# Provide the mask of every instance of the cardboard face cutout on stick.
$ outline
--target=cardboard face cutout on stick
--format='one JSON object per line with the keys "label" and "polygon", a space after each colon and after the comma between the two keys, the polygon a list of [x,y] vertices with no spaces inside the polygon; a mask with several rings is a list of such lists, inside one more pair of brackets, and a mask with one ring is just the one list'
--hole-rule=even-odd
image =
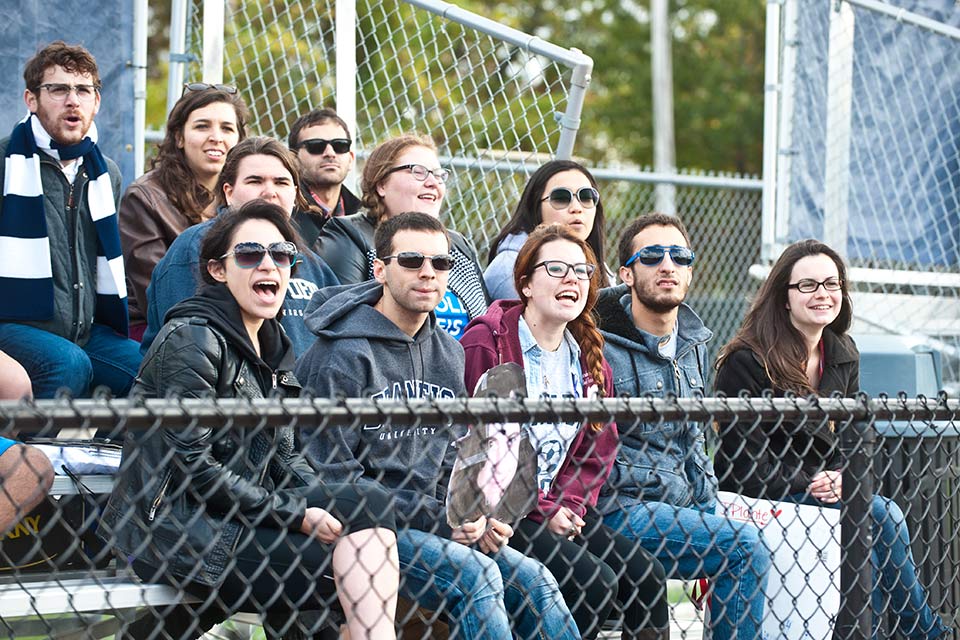
{"label": "cardboard face cutout on stick", "polygon": [[[447,497],[447,521],[453,528],[474,520],[484,515],[513,525],[529,513],[536,503],[536,455],[525,429],[518,423],[482,423],[471,426],[466,436],[457,441],[457,459],[450,480]],[[522,368],[513,362],[491,368],[479,380],[474,395],[478,397],[494,396],[499,398],[526,397],[526,385]]]}

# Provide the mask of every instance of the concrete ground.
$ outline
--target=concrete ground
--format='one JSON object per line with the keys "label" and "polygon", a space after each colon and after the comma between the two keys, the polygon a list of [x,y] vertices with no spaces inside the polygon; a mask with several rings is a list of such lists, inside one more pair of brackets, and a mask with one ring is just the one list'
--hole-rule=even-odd
{"label": "concrete ground", "polygon": [[[670,640],[703,640],[703,614],[689,600],[671,605],[671,627]],[[619,640],[619,632],[604,632],[598,637],[607,640]]]}

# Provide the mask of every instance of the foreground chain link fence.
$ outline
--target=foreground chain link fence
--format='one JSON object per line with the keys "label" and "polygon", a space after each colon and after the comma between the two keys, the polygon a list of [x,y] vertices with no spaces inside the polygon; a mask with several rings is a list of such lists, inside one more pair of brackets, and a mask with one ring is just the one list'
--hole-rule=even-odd
{"label": "foreground chain link fence", "polygon": [[[718,630],[726,619],[738,626],[749,612],[734,606],[734,598],[751,599],[764,585],[763,637],[820,637],[867,638],[874,619],[870,602],[874,597],[883,638],[931,624],[934,613],[956,628],[960,578],[960,496],[957,485],[960,402],[946,399],[856,399],[626,399],[549,401],[480,399],[389,402],[364,400],[176,401],[59,401],[0,405],[3,432],[34,443],[53,459],[58,473],[45,503],[10,526],[0,546],[0,622],[8,637],[193,637],[239,610],[251,614],[269,637],[335,637],[344,618],[343,591],[352,588],[350,604],[373,594],[374,617],[393,618],[392,594],[377,582],[392,570],[376,549],[400,544],[400,598],[396,622],[406,637],[445,637],[447,628],[469,637],[490,637],[464,626],[483,606],[484,597],[462,597],[498,589],[500,574],[474,571],[461,557],[467,547],[451,542],[431,547],[411,525],[416,516],[372,499],[355,502],[332,486],[367,486],[344,472],[310,477],[311,487],[296,487],[296,460],[283,469],[261,463],[284,452],[290,432],[310,452],[311,440],[344,430],[377,429],[380,438],[404,446],[404,436],[420,429],[458,434],[496,424],[473,450],[464,439],[449,495],[409,495],[421,478],[377,478],[399,503],[419,505],[447,499],[447,514],[422,527],[450,536],[448,523],[472,509],[509,520],[489,505],[516,495],[499,484],[501,478],[520,477],[524,459],[511,461],[495,437],[512,423],[584,421],[618,429],[620,437],[656,440],[655,433],[681,433],[687,424],[711,425],[708,447],[715,454],[722,493],[718,504],[686,505],[669,519],[650,517],[647,531],[634,531],[643,501],[619,531],[649,548],[662,562],[668,578],[707,578],[707,628]],[[843,508],[803,505],[780,494],[761,501],[752,496],[767,490],[749,483],[758,462],[734,458],[743,441],[785,427],[794,445],[833,442],[833,451],[823,451],[824,467],[842,471]],[[303,513],[283,508],[281,498],[261,503],[243,492],[258,481],[274,495],[323,494],[323,507],[341,518],[345,527],[335,548],[364,539],[343,555],[297,531]],[[677,469],[624,470],[621,466],[600,490],[601,503],[625,504]],[[509,592],[520,577],[501,570],[505,601],[516,635],[564,638],[546,615],[535,616],[537,629],[525,628]],[[3,498],[9,500],[41,473],[39,465],[25,457],[3,477]],[[44,440],[67,430],[128,439],[121,464],[117,445],[88,440],[85,455],[69,440]],[[569,579],[585,595],[604,577],[554,572],[562,588]],[[141,444],[156,436],[170,446],[158,461]],[[929,603],[928,620],[912,614],[900,583],[915,595],[913,606]],[[622,606],[616,604],[602,622],[611,631],[623,624]],[[130,468],[149,460],[143,485],[128,481]],[[240,637],[236,621],[217,627],[210,637]],[[604,562],[629,571],[618,547]],[[230,578],[202,585],[218,564]],[[130,528],[146,532],[141,545],[130,548]],[[382,523],[375,535],[362,538],[363,522]],[[689,596],[670,590],[670,607],[677,608]],[[678,472],[709,479],[709,466]],[[362,465],[375,469],[378,462],[354,451]],[[483,482],[484,466],[493,462],[493,482]],[[698,637],[674,625],[675,637]],[[624,483],[624,474],[636,472],[637,484]],[[479,464],[479,472],[463,475],[463,468]],[[320,468],[347,458],[315,461]],[[249,557],[274,560],[245,566]],[[906,573],[916,563],[916,586]],[[435,566],[428,575],[416,572],[423,565]],[[461,562],[452,573],[438,567]],[[936,637],[927,630],[908,637]]]}

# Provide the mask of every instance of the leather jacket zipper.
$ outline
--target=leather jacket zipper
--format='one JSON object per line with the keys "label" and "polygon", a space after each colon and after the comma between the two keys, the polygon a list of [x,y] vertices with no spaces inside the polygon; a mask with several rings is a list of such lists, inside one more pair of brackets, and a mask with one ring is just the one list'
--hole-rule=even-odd
{"label": "leather jacket zipper", "polygon": [[166,492],[172,477],[172,471],[169,471],[166,476],[157,495],[151,505],[151,507],[148,513],[148,520],[152,522],[155,518],[156,513],[161,505]]}

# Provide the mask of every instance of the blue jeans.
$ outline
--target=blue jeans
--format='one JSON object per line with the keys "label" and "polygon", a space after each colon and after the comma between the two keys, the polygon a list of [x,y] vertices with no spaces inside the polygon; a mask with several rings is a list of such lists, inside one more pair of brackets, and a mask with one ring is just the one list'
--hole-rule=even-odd
{"label": "blue jeans", "polygon": [[[881,622],[884,612],[888,611],[896,616],[897,631],[911,640],[923,640],[950,636],[950,631],[929,606],[926,594],[918,579],[910,543],[910,535],[903,512],[893,500],[874,494],[871,506],[874,545],[871,551],[874,585],[872,600],[875,621],[873,633],[874,640],[880,638]],[[806,494],[796,494],[789,497],[791,501],[831,508],[840,508],[840,503],[824,504]]]}
{"label": "blue jeans", "polygon": [[694,579],[707,576],[712,582],[711,615],[714,640],[753,640],[759,637],[765,602],[764,590],[770,565],[769,553],[762,541],[759,529],[746,523],[735,522],[698,508],[683,508],[659,502],[648,502],[608,514],[603,520],[609,527],[627,537],[637,541],[660,560],[668,578]]}
{"label": "blue jeans", "polygon": [[93,324],[88,342],[81,347],[60,336],[30,326],[11,323],[0,323],[0,349],[19,362],[27,372],[31,381],[34,397],[38,399],[54,398],[60,388],[66,388],[75,397],[88,397],[92,389],[102,385],[108,388],[115,397],[123,397],[127,395],[138,372],[141,359],[138,343],[116,333],[105,325]]}
{"label": "blue jeans", "polygon": [[[471,547],[420,530],[400,529],[397,533],[401,577],[400,595],[430,610],[447,612],[452,628],[458,630],[457,638],[502,640],[512,637],[580,640],[580,635],[553,576],[542,564],[507,546],[494,555],[487,555]],[[515,634],[511,634],[511,619],[515,625]]]}

